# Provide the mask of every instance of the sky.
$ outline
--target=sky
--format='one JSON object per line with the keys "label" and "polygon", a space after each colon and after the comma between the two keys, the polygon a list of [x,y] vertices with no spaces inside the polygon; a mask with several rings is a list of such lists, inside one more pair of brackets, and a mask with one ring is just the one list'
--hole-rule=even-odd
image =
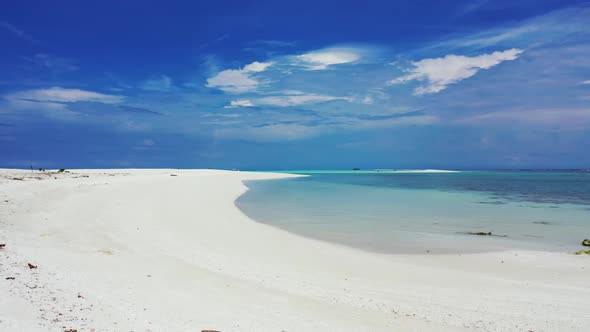
{"label": "sky", "polygon": [[25,0],[4,3],[0,15],[0,167],[23,168],[129,168],[160,167],[181,168],[268,169],[433,168],[458,169],[520,168],[590,168],[590,2],[549,0],[401,1],[102,1],[98,2],[64,1],[54,2]]}

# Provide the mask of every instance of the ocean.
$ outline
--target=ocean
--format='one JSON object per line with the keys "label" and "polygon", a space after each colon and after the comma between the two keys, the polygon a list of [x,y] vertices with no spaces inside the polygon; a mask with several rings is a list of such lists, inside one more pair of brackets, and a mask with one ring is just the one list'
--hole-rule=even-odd
{"label": "ocean", "polygon": [[[372,170],[368,171],[283,171],[287,173],[303,174],[307,177],[273,180],[245,181],[249,190],[236,200],[236,205],[253,220],[270,225],[304,236],[381,253],[405,253],[454,254],[508,250],[537,250],[561,252],[572,252],[581,249],[580,242],[585,238],[590,238],[590,171],[466,171],[450,172],[431,170],[416,171]],[[480,232],[492,234],[484,236],[471,234]]]}

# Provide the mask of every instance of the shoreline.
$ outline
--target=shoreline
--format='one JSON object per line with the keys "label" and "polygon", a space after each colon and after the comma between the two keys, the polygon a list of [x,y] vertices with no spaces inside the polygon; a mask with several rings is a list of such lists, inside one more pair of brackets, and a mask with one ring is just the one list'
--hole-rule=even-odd
{"label": "shoreline", "polygon": [[[590,290],[587,286],[588,257],[546,252],[517,251],[453,255],[397,255],[373,253],[307,238],[249,219],[233,202],[247,190],[243,180],[287,177],[283,174],[206,170],[76,170],[44,180],[10,180],[11,176],[24,172],[36,175],[37,171],[0,170],[0,242],[8,245],[1,250],[0,329],[17,328],[63,331],[63,326],[85,330],[145,330],[296,331],[310,329],[332,331],[386,331],[394,329],[427,331],[484,329],[510,331],[581,331],[590,327]],[[30,259],[39,269],[28,270],[25,263]],[[16,280],[4,280],[8,274],[17,276]]]}

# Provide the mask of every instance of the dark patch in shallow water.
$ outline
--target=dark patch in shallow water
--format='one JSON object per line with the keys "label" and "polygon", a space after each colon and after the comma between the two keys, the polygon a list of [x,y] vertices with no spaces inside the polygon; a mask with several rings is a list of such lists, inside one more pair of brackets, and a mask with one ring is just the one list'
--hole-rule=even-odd
{"label": "dark patch in shallow water", "polygon": [[482,204],[499,205],[509,204],[507,202],[499,201],[479,201],[474,203]]}
{"label": "dark patch in shallow water", "polygon": [[531,223],[535,224],[548,225],[550,225],[554,224],[554,223],[547,221],[535,221]]}
{"label": "dark patch in shallow water", "polygon": [[574,171],[504,171],[500,172],[488,171],[468,171],[455,173],[414,173],[349,174],[337,174],[331,173],[317,174],[299,181],[343,183],[355,185],[417,189],[433,189],[445,192],[467,191],[485,193],[492,200],[519,202],[543,203],[555,206],[564,203],[590,205],[590,173]]}

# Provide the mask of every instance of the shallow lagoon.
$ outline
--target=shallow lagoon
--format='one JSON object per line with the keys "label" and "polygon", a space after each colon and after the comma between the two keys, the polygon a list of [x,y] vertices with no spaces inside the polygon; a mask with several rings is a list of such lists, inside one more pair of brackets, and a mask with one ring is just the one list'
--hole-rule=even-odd
{"label": "shallow lagoon", "polygon": [[[455,172],[379,170],[375,171],[288,171],[309,176],[301,178],[246,182],[250,190],[236,201],[237,206],[247,215],[257,221],[273,225],[298,234],[373,251],[389,253],[463,253],[517,249],[525,249],[568,252],[577,250],[582,239],[590,236],[590,173],[579,171],[474,171]],[[467,232],[492,232],[495,236],[468,235]]]}

